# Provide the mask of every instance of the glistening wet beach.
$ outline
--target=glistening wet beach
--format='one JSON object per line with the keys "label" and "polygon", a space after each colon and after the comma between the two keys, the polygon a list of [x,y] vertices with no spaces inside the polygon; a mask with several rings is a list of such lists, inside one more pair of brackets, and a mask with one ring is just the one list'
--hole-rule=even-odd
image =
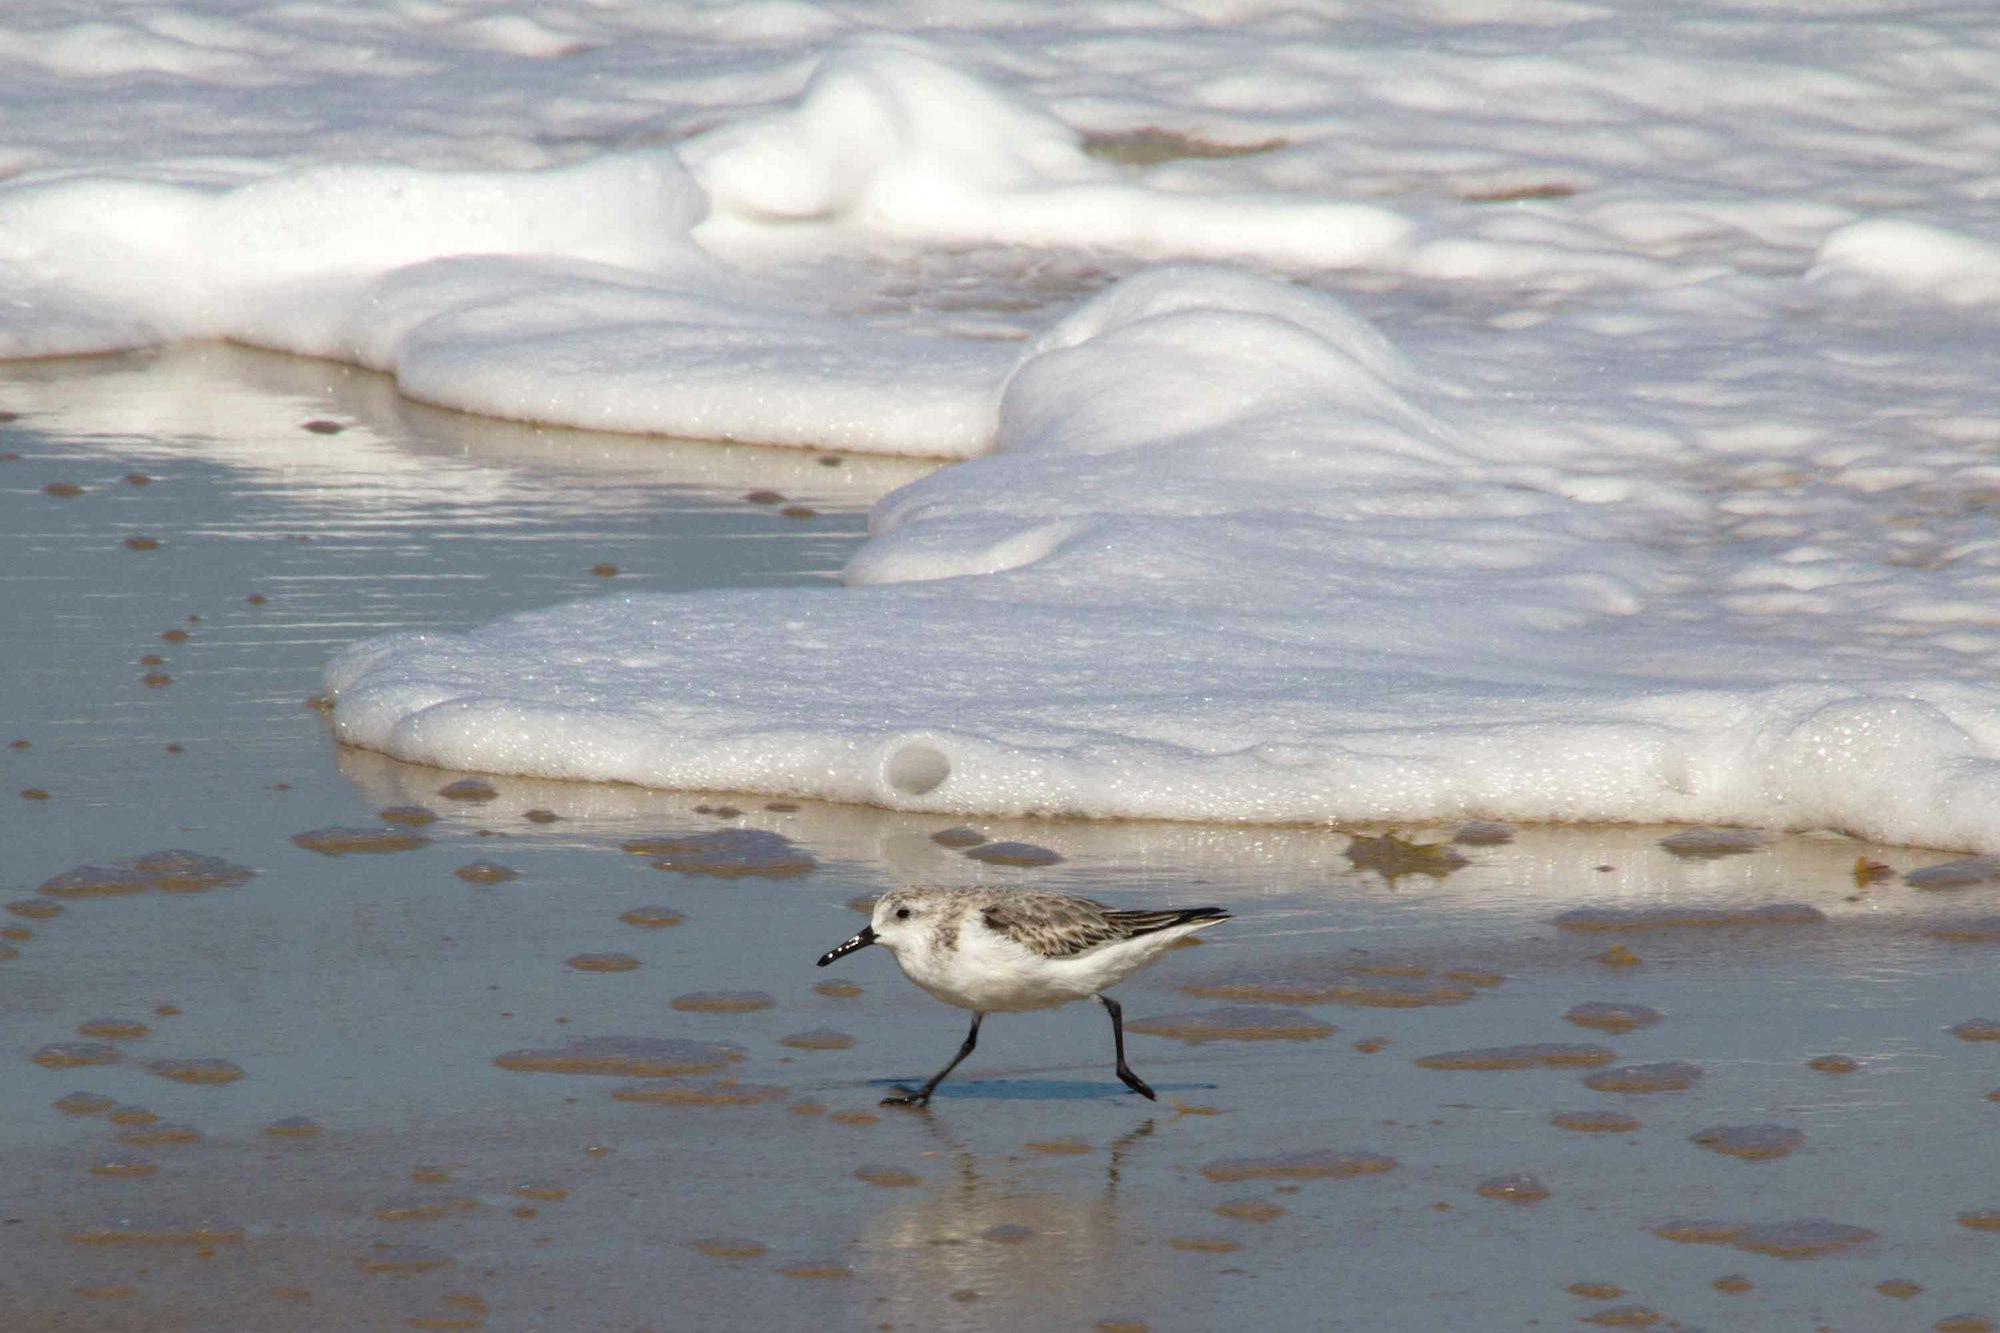
{"label": "glistening wet beach", "polygon": [[[91,1329],[1337,1327],[1639,1326],[1638,1308],[1687,1327],[1892,1329],[1993,1314],[1994,1193],[1978,1171],[2000,1110],[1991,974],[2000,886],[1976,868],[1903,877],[1961,857],[1819,836],[1747,841],[1652,826],[1344,829],[945,818],[750,796],[464,775],[334,747],[309,699],[332,648],[390,628],[456,626],[603,591],[825,582],[860,537],[864,506],[926,465],[540,431],[413,408],[365,373],[211,346],[154,356],[12,367],[0,381],[0,535],[9,644],[0,751],[6,774],[0,1117],[10,1166],[0,1190],[11,1329]],[[1162,1094],[1149,1105],[1117,1085],[1102,1015],[1088,1006],[998,1020],[924,1115],[877,1107],[889,1081],[927,1075],[964,1024],[865,951],[831,980],[812,959],[856,926],[850,903],[901,883],[1037,885],[1129,903],[1224,903],[1238,918],[1122,987],[1132,1062]],[[997,842],[1054,852],[1051,864],[968,856]],[[299,844],[329,829],[391,839]],[[816,511],[787,519],[761,490]]]}

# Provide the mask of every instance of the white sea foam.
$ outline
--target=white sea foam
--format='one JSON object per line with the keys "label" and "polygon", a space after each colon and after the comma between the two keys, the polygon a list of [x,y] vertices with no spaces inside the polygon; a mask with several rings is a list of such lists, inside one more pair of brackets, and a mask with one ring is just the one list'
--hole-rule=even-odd
{"label": "white sea foam", "polygon": [[1888,295],[1959,306],[1988,306],[2000,304],[2000,242],[1917,221],[1898,219],[1870,219],[1840,228],[1824,240],[1808,279],[1854,298]]}
{"label": "white sea foam", "polygon": [[[655,11],[556,3],[519,16],[436,0],[419,21],[398,5],[294,6],[215,18],[188,7],[97,15],[81,3],[0,35],[0,60],[18,73],[5,160],[28,171],[0,189],[0,349],[16,357],[222,337],[384,369],[409,396],[476,412],[590,427],[966,458],[885,499],[843,589],[610,599],[532,612],[473,631],[368,641],[331,665],[342,738],[415,760],[497,770],[833,797],[920,809],[1275,821],[1377,818],[1674,819],[1848,829],[1887,839],[2000,850],[2000,539],[2000,401],[1981,320],[2000,294],[2000,251],[1979,211],[2000,171],[2000,63],[1973,17],[1926,14],[1883,25],[1739,3],[1664,30],[1644,11],[1433,6],[1425,26],[1258,11],[1210,28],[1166,7],[971,6],[914,41],[894,4],[839,15],[807,4]],[[159,76],[180,81],[151,117],[107,109],[106,82],[142,102]],[[274,114],[252,125],[228,110],[245,95]]]}
{"label": "white sea foam", "polygon": [[1147,256],[1232,256],[1323,268],[1387,262],[1398,252],[1411,227],[1388,209],[1339,201],[1260,194],[1176,194],[1125,183],[1116,168],[1085,155],[1078,131],[1038,108],[1008,97],[907,42],[876,39],[847,45],[817,65],[796,106],[716,130],[686,143],[682,152],[716,206],[710,227],[729,237],[728,223],[849,222],[883,234],[932,242],[979,242],[1100,247]]}
{"label": "white sea foam", "polygon": [[99,351],[187,338],[224,338],[391,371],[408,395],[440,405],[553,424],[759,442],[952,455],[979,449],[989,431],[993,382],[1008,358],[981,344],[947,344],[831,320],[780,298],[773,287],[718,264],[688,238],[707,203],[671,151],[653,149],[533,172],[445,172],[379,165],[309,167],[229,186],[95,177],[26,182],[0,195],[0,289],[14,298],[0,329],[0,353],[18,357]]}
{"label": "white sea foam", "polygon": [[1008,382],[995,454],[917,481],[879,506],[876,537],[850,565],[850,591],[614,599],[532,613],[467,634],[393,638],[362,645],[330,670],[342,737],[415,760],[495,770],[560,774],[871,801],[903,808],[1279,821],[1385,816],[1735,821],[1957,844],[1981,842],[2000,785],[1992,691],[1982,686],[1818,669],[1801,685],[1798,657],[1711,620],[1690,630],[1671,560],[1606,532],[1600,506],[1501,481],[1446,395],[1331,299],[1233,272],[1182,268],[1150,271],[1107,293],[1044,337]]}

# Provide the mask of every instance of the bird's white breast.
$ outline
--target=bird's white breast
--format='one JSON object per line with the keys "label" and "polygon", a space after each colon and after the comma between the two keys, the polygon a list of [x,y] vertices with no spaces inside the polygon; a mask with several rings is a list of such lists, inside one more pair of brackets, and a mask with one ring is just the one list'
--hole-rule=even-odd
{"label": "bird's white breast", "polygon": [[1194,927],[1170,929],[1105,945],[1072,957],[1048,958],[987,927],[977,915],[968,915],[957,932],[955,947],[939,947],[929,938],[914,940],[895,951],[898,964],[909,979],[943,1002],[984,1013],[1044,1009],[1087,998],[1125,979]]}

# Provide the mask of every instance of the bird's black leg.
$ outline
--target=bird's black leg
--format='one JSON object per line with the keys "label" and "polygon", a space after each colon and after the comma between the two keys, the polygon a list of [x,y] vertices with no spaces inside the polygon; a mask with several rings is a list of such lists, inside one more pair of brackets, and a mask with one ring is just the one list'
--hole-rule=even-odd
{"label": "bird's black leg", "polygon": [[1129,1068],[1125,1058],[1122,1023],[1122,1008],[1118,1002],[1100,993],[1097,997],[1109,1013],[1113,1025],[1116,1056],[1116,1072],[1121,1081],[1133,1090],[1151,1100],[1158,1100],[1154,1091]]}
{"label": "bird's black leg", "polygon": [[910,1106],[926,1106],[935,1088],[975,1049],[983,1014],[975,1011],[970,1029],[960,1049],[950,1062],[915,1092],[898,1088],[899,1094],[884,1098],[881,1105]]}

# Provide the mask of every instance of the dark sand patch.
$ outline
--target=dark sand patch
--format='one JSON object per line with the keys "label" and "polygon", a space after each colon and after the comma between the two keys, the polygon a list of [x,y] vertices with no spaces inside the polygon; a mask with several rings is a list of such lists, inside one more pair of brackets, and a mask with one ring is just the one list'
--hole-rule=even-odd
{"label": "dark sand patch", "polygon": [[685,918],[682,913],[673,909],[657,906],[643,906],[621,913],[618,919],[626,924],[644,929],[662,929],[681,925]]}
{"label": "dark sand patch", "polygon": [[1616,1058],[1616,1053],[1608,1048],[1590,1044],[1536,1043],[1513,1046],[1459,1050],[1418,1057],[1414,1062],[1420,1067],[1439,1070],[1508,1070],[1585,1068],[1606,1065]]}
{"label": "dark sand patch", "polygon": [[91,1115],[103,1113],[116,1104],[113,1098],[99,1094],[84,1092],[74,1092],[64,1096],[53,1103],[55,1109],[71,1115]]}
{"label": "dark sand patch", "polygon": [[1177,160],[1207,160],[1237,158],[1274,152],[1287,146],[1287,141],[1279,137],[1242,143],[1227,143],[1184,131],[1154,126],[1147,126],[1130,130],[1091,132],[1084,134],[1081,147],[1086,154],[1104,161],[1126,166],[1146,167]]}
{"label": "dark sand patch", "polygon": [[1690,1062],[1668,1061],[1626,1066],[1605,1070],[1586,1076],[1583,1081],[1586,1086],[1598,1091],[1632,1094],[1645,1094],[1685,1090],[1701,1079],[1703,1070]]}
{"label": "dark sand patch", "polygon": [[210,1058],[162,1059],[149,1062],[146,1066],[147,1073],[183,1084],[217,1085],[233,1082],[245,1078],[245,1071],[227,1059]]}
{"label": "dark sand patch", "polygon": [[1660,840],[1659,846],[1678,858],[1686,860],[1708,860],[1763,851],[1777,841],[1775,835],[1763,831],[1737,828],[1711,828],[1698,826],[1683,830]]}
{"label": "dark sand patch", "polygon": [[155,889],[173,892],[195,892],[238,885],[251,879],[257,872],[219,858],[181,849],[169,849],[105,863],[81,865],[42,882],[37,892],[54,897],[86,897],[135,893]]}
{"label": "dark sand patch", "polygon": [[673,997],[670,1003],[672,1008],[685,1012],[725,1013],[753,1012],[772,1008],[776,1001],[769,993],[760,991],[706,991],[688,993]]}
{"label": "dark sand patch", "polygon": [[817,859],[783,835],[767,830],[732,828],[695,833],[654,835],[621,843],[624,851],[651,858],[655,869],[676,873],[724,878],[790,878],[806,874],[817,868]]}
{"label": "dark sand patch", "polygon": [[1605,1111],[1568,1111],[1551,1113],[1547,1122],[1555,1127],[1575,1132],[1590,1133],[1626,1133],[1641,1129],[1638,1119],[1620,1113]]}
{"label": "dark sand patch", "polygon": [[744,1058],[743,1049],[727,1044],[668,1038],[607,1036],[574,1040],[559,1048],[513,1050],[495,1058],[494,1063],[502,1069],[532,1072],[618,1076],[637,1078],[670,1078],[714,1072]]}
{"label": "dark sand patch", "polygon": [[1062,863],[1065,858],[1053,850],[1024,842],[1012,841],[980,842],[965,849],[962,854],[968,858],[988,864],[1027,868],[1051,866]]}
{"label": "dark sand patch", "polygon": [[1250,1006],[1231,1006],[1203,1012],[1165,1015],[1126,1021],[1126,1031],[1157,1035],[1192,1044],[1214,1041],[1297,1041],[1324,1038],[1338,1029],[1299,1010]]}
{"label": "dark sand patch", "polygon": [[772,1103],[782,1099],[789,1090],[777,1086],[739,1083],[729,1080],[718,1080],[708,1084],[676,1081],[643,1084],[615,1089],[610,1095],[619,1102],[685,1106],[740,1107]]}
{"label": "dark sand patch", "polygon": [[1267,1200],[1253,1198],[1226,1201],[1211,1210],[1219,1216],[1235,1220],[1258,1222],[1269,1222],[1286,1215],[1288,1211],[1283,1207]]}
{"label": "dark sand patch", "polygon": [[851,1049],[855,1044],[855,1038],[850,1034],[827,1028],[818,1028],[785,1035],[779,1039],[781,1045],[795,1049],[817,1051]]}
{"label": "dark sand patch", "polygon": [[1561,1016],[1574,1025],[1620,1034],[1657,1024],[1664,1016],[1657,1010],[1638,1004],[1603,1002],[1586,1002],[1572,1007]]}
{"label": "dark sand patch", "polygon": [[1908,872],[1903,877],[1906,885],[1921,890],[1944,890],[2000,882],[2000,856],[1978,856],[1941,863]]}
{"label": "dark sand patch", "polygon": [[1549,1197],[1550,1191],[1536,1176],[1524,1173],[1512,1173],[1488,1178],[1479,1182],[1474,1191],[1484,1197],[1517,1204],[1537,1203]]}
{"label": "dark sand patch", "polygon": [[1385,1173],[1397,1167],[1396,1159],[1387,1155],[1366,1151],[1346,1151],[1313,1150],[1276,1156],[1228,1158],[1208,1163],[1201,1168],[1201,1174],[1213,1181],[1229,1182],[1258,1179],[1336,1179]]}
{"label": "dark sand patch", "polygon": [[1804,1142],[1805,1134],[1796,1128],[1767,1123],[1745,1125],[1711,1126],[1689,1135],[1689,1141],[1718,1153],[1752,1161],[1772,1160],[1786,1156]]}
{"label": "dark sand patch", "polygon": [[390,829],[376,829],[352,827],[328,827],[294,834],[291,841],[302,849],[328,856],[359,854],[383,854],[415,850],[430,844],[431,839],[422,835]]}
{"label": "dark sand patch", "polygon": [[640,960],[632,955],[620,953],[592,953],[575,955],[565,960],[567,966],[575,970],[596,973],[619,973],[633,971],[641,966]]}

